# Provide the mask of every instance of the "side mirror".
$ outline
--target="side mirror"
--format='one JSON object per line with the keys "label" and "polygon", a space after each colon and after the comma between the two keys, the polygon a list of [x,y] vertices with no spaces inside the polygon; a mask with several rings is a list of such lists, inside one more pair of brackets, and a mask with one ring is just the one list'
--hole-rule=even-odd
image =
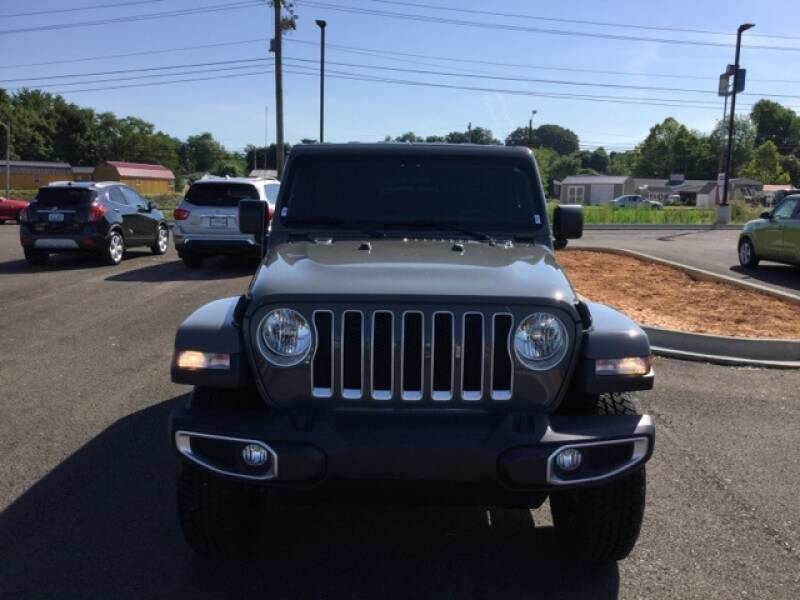
{"label": "side mirror", "polygon": [[767,211],[760,213],[760,218],[765,219],[771,219],[771,212]]}
{"label": "side mirror", "polygon": [[242,233],[252,234],[259,238],[263,237],[265,228],[265,217],[266,203],[260,200],[248,199],[244,199],[239,201],[239,228]]}
{"label": "side mirror", "polygon": [[579,205],[560,205],[555,207],[553,217],[553,226],[554,248],[559,249],[566,247],[568,239],[577,239],[582,237],[584,221],[583,207]]}

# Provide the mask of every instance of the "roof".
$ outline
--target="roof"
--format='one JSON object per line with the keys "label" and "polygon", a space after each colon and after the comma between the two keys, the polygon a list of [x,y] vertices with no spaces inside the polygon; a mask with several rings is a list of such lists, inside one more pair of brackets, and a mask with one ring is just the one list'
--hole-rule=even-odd
{"label": "roof", "polygon": [[321,144],[298,144],[292,147],[290,156],[305,155],[337,155],[358,154],[381,155],[434,155],[467,156],[481,156],[532,157],[532,153],[528,148],[520,146],[510,147],[498,145],[429,143],[350,143],[332,144],[325,143]]}
{"label": "roof", "polygon": [[74,173],[82,173],[89,174],[93,173],[95,167],[87,166],[72,166],[71,168]]}
{"label": "roof", "polygon": [[100,182],[92,181],[54,181],[43,187],[69,187],[90,189],[94,188],[98,189],[107,187],[113,185],[122,185],[117,181],[104,181]]}
{"label": "roof", "polygon": [[795,189],[792,184],[765,184],[763,187],[763,191],[769,193],[779,191],[794,191]]}
{"label": "roof", "polygon": [[161,165],[115,161],[105,161],[105,163],[114,167],[121,177],[147,178],[154,179],[174,179],[175,177],[171,170]]}
{"label": "roof", "polygon": [[595,175],[571,175],[562,180],[562,185],[567,184],[623,184],[631,178],[628,176],[617,176]]}
{"label": "roof", "polygon": [[[71,167],[68,163],[60,162],[29,161],[13,161],[13,160],[8,163],[10,167],[48,168],[71,169]],[[0,161],[0,166],[5,167],[7,162],[3,160],[4,161]]]}
{"label": "roof", "polygon": [[277,179],[277,170],[271,169],[254,169],[249,172],[249,177],[258,178],[268,178]]}
{"label": "roof", "polygon": [[192,185],[203,184],[215,184],[238,183],[246,184],[265,183],[280,183],[274,179],[270,179],[254,177],[222,177],[211,175],[207,175],[195,181],[194,181]]}

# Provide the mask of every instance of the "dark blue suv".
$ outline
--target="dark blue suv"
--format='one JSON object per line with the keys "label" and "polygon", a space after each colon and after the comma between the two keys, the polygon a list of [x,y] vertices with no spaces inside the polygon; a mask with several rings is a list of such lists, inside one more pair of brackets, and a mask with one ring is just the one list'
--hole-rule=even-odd
{"label": "dark blue suv", "polygon": [[21,214],[20,240],[27,261],[34,265],[46,264],[50,253],[57,252],[85,251],[97,253],[107,264],[115,265],[120,263],[127,248],[138,246],[149,246],[154,254],[164,254],[168,249],[169,229],[162,213],[132,189],[117,182],[64,182],[40,188],[36,197]]}

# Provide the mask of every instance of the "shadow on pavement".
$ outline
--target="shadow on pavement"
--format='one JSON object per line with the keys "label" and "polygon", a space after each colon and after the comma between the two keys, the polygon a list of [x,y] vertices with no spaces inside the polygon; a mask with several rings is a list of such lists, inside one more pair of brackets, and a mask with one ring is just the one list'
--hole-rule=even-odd
{"label": "shadow on pavement", "polygon": [[259,264],[257,260],[230,256],[222,256],[206,259],[199,268],[187,268],[181,260],[162,262],[144,267],[115,274],[107,278],[107,281],[118,282],[156,282],[231,279],[241,277],[251,277],[255,272]]}
{"label": "shadow on pavement", "polygon": [[166,431],[169,410],[186,399],[178,396],[119,420],[68,458],[0,514],[0,598],[40,597],[143,598],[165,597],[229,598],[459,598],[616,598],[620,582],[616,565],[590,568],[566,561],[557,552],[552,528],[534,529],[527,511],[500,511],[493,527],[488,526],[484,509],[332,506],[284,508],[257,552],[231,562],[215,563],[199,559],[184,545],[177,521],[174,484],[177,463],[169,448]]}
{"label": "shadow on pavement", "polygon": [[86,252],[58,253],[51,254],[46,264],[42,266],[29,265],[23,257],[21,247],[19,251],[20,259],[0,262],[0,274],[31,274],[50,271],[64,271],[94,268],[107,268],[112,269],[123,268],[128,261],[153,255],[149,250],[131,250],[126,252],[122,263],[116,267],[105,265],[99,256],[93,253]]}
{"label": "shadow on pavement", "polygon": [[773,264],[765,264],[761,263],[756,269],[747,269],[740,266],[732,266],[730,270],[745,276],[746,280],[780,286],[800,292],[800,268],[791,265]]}

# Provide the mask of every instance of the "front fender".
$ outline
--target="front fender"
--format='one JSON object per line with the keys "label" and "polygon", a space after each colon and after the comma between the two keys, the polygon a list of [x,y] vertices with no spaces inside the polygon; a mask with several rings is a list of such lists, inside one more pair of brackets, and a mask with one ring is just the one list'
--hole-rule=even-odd
{"label": "front fender", "polygon": [[[245,297],[230,297],[208,303],[195,311],[180,325],[176,334],[171,370],[172,381],[177,383],[220,388],[242,388],[250,381],[249,367],[243,353],[239,316]],[[185,351],[193,351],[214,354],[226,354],[230,356],[230,368],[181,368],[178,364],[178,356]]]}
{"label": "front fender", "polygon": [[650,357],[651,353],[648,335],[638,325],[624,314],[605,305],[592,302],[585,302],[591,317],[591,326],[585,333],[578,373],[583,382],[583,390],[588,393],[617,392],[652,389],[654,382],[654,374],[652,368],[646,375],[596,375],[596,361],[603,359],[619,359],[633,357]]}

